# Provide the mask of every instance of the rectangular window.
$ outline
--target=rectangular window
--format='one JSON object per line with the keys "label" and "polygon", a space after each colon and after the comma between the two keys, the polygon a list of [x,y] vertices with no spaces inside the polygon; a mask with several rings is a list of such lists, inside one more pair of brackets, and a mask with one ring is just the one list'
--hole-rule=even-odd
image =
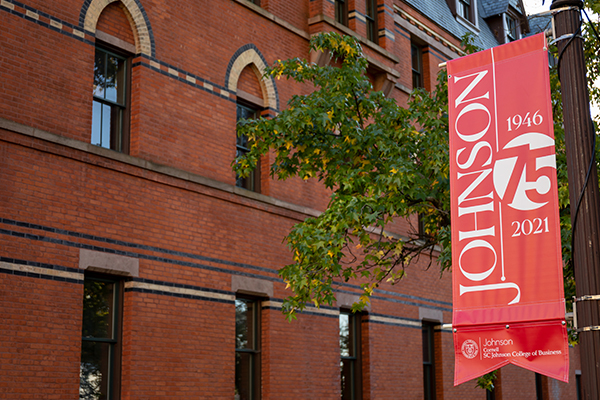
{"label": "rectangular window", "polygon": [[471,0],[458,0],[458,14],[465,19],[472,22],[471,11]]}
{"label": "rectangular window", "polygon": [[366,13],[367,35],[367,39],[375,43],[378,43],[377,20],[377,0],[366,0]]}
{"label": "rectangular window", "polygon": [[506,26],[506,30],[507,42],[512,41],[519,39],[516,19],[511,16],[507,14],[505,14]]}
{"label": "rectangular window", "polygon": [[348,26],[348,6],[347,1],[349,0],[335,0],[335,21],[345,26]]}
{"label": "rectangular window", "polygon": [[128,79],[128,60],[124,57],[96,46],[95,54],[93,96],[92,130],[91,143],[99,146],[121,152],[127,152],[126,140],[127,136],[127,109],[128,95],[127,91]]}
{"label": "rectangular window", "polygon": [[422,326],[423,365],[423,373],[424,395],[424,400],[432,400],[436,398],[435,389],[435,375],[434,373],[435,365],[434,328],[435,324],[423,321]]}
{"label": "rectangular window", "polygon": [[256,400],[260,399],[261,378],[260,377],[260,302],[254,299],[238,298],[235,301],[236,346],[235,361],[235,400]]}
{"label": "rectangular window", "polygon": [[[259,192],[260,190],[260,163],[253,172],[245,178],[238,176],[236,178],[236,186],[252,191]],[[237,103],[237,121],[245,119],[254,119],[258,117],[258,110],[247,105]],[[249,152],[251,143],[245,135],[238,135],[236,141],[236,158],[244,155]]]}
{"label": "rectangular window", "polygon": [[420,47],[413,43],[411,43],[411,57],[412,73],[412,77],[413,89],[420,88],[424,87],[423,79],[422,56],[422,51]]}
{"label": "rectangular window", "polygon": [[361,397],[361,353],[360,330],[360,316],[351,312],[342,310],[339,316],[340,352],[341,358],[340,362],[341,378],[341,400],[359,400]]}
{"label": "rectangular window", "polygon": [[82,344],[80,370],[80,399],[109,400],[115,400],[119,398],[120,353],[121,298],[120,282],[113,280],[85,276],[84,283],[82,338]]}

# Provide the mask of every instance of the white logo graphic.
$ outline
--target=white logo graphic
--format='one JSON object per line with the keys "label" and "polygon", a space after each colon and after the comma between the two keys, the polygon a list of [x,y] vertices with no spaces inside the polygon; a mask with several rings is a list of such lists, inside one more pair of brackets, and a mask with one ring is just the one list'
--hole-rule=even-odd
{"label": "white logo graphic", "polygon": [[[540,195],[550,192],[551,182],[547,176],[543,175],[534,181],[527,181],[526,176],[526,164],[521,173],[516,191],[512,200],[508,205],[512,208],[518,210],[526,211],[539,209],[549,202],[538,203],[531,200],[527,194],[527,191],[535,189]],[[511,158],[500,159],[495,162],[493,173],[494,186],[500,198],[503,199],[510,180],[513,174],[518,157],[509,157]],[[530,150],[546,148],[554,146],[554,139],[542,133],[531,132],[519,136],[511,140],[503,149],[515,148],[519,146],[528,145]],[[550,167],[556,169],[555,154],[538,157],[535,160],[535,167],[536,171],[545,167]]]}
{"label": "white logo graphic", "polygon": [[472,359],[476,357],[479,351],[478,346],[476,342],[470,339],[466,339],[463,343],[461,347],[461,351],[464,356],[469,359]]}

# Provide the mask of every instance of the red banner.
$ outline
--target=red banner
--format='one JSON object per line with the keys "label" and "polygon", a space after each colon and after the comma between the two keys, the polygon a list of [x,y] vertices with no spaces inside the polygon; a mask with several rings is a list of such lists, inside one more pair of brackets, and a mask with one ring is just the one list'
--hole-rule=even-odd
{"label": "red banner", "polygon": [[540,34],[448,62],[452,231],[453,275],[453,325],[455,349],[455,386],[510,363],[521,366],[563,381],[568,381],[568,347],[565,314],[552,111],[550,97],[547,45],[544,34]]}

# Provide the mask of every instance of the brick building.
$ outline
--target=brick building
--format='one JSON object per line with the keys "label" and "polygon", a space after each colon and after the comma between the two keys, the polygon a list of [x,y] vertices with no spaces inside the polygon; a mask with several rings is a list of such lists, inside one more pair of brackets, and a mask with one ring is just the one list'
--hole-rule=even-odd
{"label": "brick building", "polygon": [[[470,384],[453,387],[453,345],[450,331],[440,329],[440,323],[451,323],[451,278],[421,262],[409,268],[407,279],[395,286],[381,286],[365,314],[347,313],[360,291],[356,284],[340,285],[336,307],[310,308],[290,325],[281,314],[281,300],[289,294],[276,271],[292,260],[282,240],[293,224],[324,209],[329,195],[316,181],[273,181],[268,178],[268,158],[249,179],[237,179],[229,164],[246,144],[236,138],[236,119],[278,113],[293,94],[308,92],[308,86],[261,78],[265,67],[278,59],[304,57],[320,63],[319,55],[309,54],[308,41],[313,33],[332,30],[359,38],[369,59],[369,72],[375,87],[405,105],[412,87],[433,88],[439,63],[461,55],[460,36],[471,31],[484,49],[516,38],[527,29],[521,1],[488,2],[483,0],[212,0],[0,0],[0,380],[1,399],[130,399],[335,399],[341,397],[351,399],[485,398],[487,394]],[[568,385],[509,366],[500,371],[495,399],[576,399],[574,366]],[[493,13],[488,6],[503,2]]]}

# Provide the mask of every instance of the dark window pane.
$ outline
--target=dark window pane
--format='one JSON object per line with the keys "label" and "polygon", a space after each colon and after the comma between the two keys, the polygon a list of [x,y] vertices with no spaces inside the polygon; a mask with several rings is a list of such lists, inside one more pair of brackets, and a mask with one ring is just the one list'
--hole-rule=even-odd
{"label": "dark window pane", "polygon": [[252,399],[253,361],[254,354],[243,352],[236,352],[236,362],[235,397],[236,400],[248,400]]}
{"label": "dark window pane", "polygon": [[90,280],[85,280],[84,285],[83,312],[83,319],[82,336],[85,338],[99,338],[114,339],[114,334],[113,324],[114,316],[114,296],[115,284],[111,282],[106,282]]}
{"label": "dark window pane", "polygon": [[105,78],[106,69],[105,65],[106,53],[101,51],[97,49],[95,53],[94,76],[94,82],[93,89],[94,87],[93,95],[104,98],[104,88],[106,84],[106,76]]}
{"label": "dark window pane", "polygon": [[342,25],[347,25],[347,14],[348,14],[345,0],[335,0],[335,20],[339,23],[344,24]]}
{"label": "dark window pane", "polygon": [[471,17],[470,2],[469,0],[459,0],[459,15],[468,20],[471,21]]}
{"label": "dark window pane", "polygon": [[236,320],[236,351],[235,355],[236,359],[235,370],[235,400],[256,400],[260,398],[260,356],[259,349],[260,345],[259,318],[260,304],[257,300],[242,299],[235,300]]}
{"label": "dark window pane", "polygon": [[430,357],[429,336],[429,330],[427,326],[424,326],[422,330],[422,334],[423,356],[423,362],[426,363],[430,362]]}
{"label": "dark window pane", "polygon": [[413,89],[423,87],[422,70],[422,53],[420,48],[416,44],[411,44],[411,63],[412,71]]}
{"label": "dark window pane", "polygon": [[114,105],[110,107],[110,141],[109,145],[112,150],[121,151],[121,141],[122,134],[121,130],[123,125],[123,108]]}
{"label": "dark window pane", "polygon": [[80,399],[90,400],[91,399],[97,400],[109,399],[110,369],[112,354],[111,344],[94,342],[82,341],[82,349],[80,369]]}
{"label": "dark window pane", "polygon": [[366,0],[366,11],[367,37],[370,41],[377,42],[377,21],[376,0]]}
{"label": "dark window pane", "polygon": [[424,396],[425,400],[435,399],[435,389],[434,366],[434,325],[431,323],[426,323],[424,322],[422,326],[422,337],[423,359],[423,374]]}
{"label": "dark window pane", "polygon": [[[236,186],[244,188],[253,191],[257,191],[257,181],[260,171],[258,166],[250,175],[245,178],[241,178],[240,176],[236,176]],[[255,109],[239,104],[238,103],[236,112],[237,120],[238,121],[246,119],[253,119],[258,117],[258,111]],[[246,136],[242,135],[243,136],[237,136],[236,141],[236,157],[240,157],[249,152],[251,144]]]}
{"label": "dark window pane", "polygon": [[352,400],[355,398],[354,393],[354,368],[355,360],[341,360],[340,364],[341,374],[341,400]]}

